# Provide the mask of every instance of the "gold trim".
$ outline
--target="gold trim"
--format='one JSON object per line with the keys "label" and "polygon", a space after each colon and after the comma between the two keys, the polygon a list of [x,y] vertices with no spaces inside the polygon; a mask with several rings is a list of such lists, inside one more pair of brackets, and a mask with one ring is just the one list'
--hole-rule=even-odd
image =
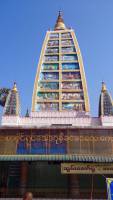
{"label": "gold trim", "polygon": [[73,40],[74,41],[75,47],[77,51],[78,60],[80,68],[80,72],[81,76],[82,84],[84,94],[85,104],[85,110],[86,112],[90,112],[90,108],[89,101],[88,93],[86,80],[84,68],[82,57],[78,42],[76,37],[74,31],[71,32]]}
{"label": "gold trim", "polygon": [[36,99],[37,95],[38,83],[41,70],[41,68],[43,60],[45,49],[45,48],[47,45],[48,40],[50,33],[50,31],[47,31],[45,39],[43,43],[42,50],[41,51],[41,55],[40,56],[38,65],[36,75],[34,86],[32,98],[32,112],[35,112]]}

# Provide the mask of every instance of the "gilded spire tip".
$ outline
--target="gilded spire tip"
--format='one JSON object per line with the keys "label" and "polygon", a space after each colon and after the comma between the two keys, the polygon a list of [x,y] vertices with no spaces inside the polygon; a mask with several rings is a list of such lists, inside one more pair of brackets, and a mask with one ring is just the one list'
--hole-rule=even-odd
{"label": "gilded spire tip", "polygon": [[15,81],[12,89],[12,90],[16,92],[17,92],[17,86]]}
{"label": "gilded spire tip", "polygon": [[65,23],[64,25],[64,21],[62,17],[62,11],[59,11],[58,17],[56,22],[54,30],[65,30],[66,28]]}
{"label": "gilded spire tip", "polygon": [[105,82],[102,82],[102,87],[101,91],[104,92],[107,90]]}

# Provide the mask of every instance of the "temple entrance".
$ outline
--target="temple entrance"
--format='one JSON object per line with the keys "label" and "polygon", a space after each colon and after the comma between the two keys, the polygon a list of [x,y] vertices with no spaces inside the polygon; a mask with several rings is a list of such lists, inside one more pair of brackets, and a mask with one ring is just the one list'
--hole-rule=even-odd
{"label": "temple entrance", "polygon": [[[107,198],[106,185],[105,179],[103,176],[99,175],[93,175],[93,179],[92,180],[92,175],[84,174],[85,175],[79,174],[61,174],[61,166],[60,162],[42,162],[38,161],[34,162],[13,162],[9,161],[11,162],[0,162],[0,197],[17,198],[15,197],[21,198],[26,191],[29,191],[33,193],[34,197],[39,198],[47,198],[76,199],[92,199],[105,199]],[[109,175],[109,177],[113,177],[112,175]],[[93,184],[93,189],[92,186],[92,182]]]}

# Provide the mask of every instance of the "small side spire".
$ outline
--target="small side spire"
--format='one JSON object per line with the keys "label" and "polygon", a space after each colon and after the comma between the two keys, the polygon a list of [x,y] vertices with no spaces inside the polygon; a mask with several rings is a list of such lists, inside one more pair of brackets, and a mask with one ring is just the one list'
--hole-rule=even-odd
{"label": "small side spire", "polygon": [[106,87],[106,86],[105,82],[102,82],[102,86],[101,91],[99,102],[99,116],[113,116],[113,103],[112,98]]}
{"label": "small side spire", "polygon": [[19,116],[20,114],[20,104],[19,95],[15,81],[13,87],[11,90],[10,90],[8,95],[6,99],[4,110],[4,114],[6,117],[6,115],[10,116],[14,115],[12,116]]}
{"label": "small side spire", "polygon": [[65,30],[66,28],[65,23],[64,25],[64,21],[62,17],[62,12],[60,10],[59,13],[55,26],[54,30]]}
{"label": "small side spire", "polygon": [[25,117],[29,117],[29,110],[27,108],[26,112]]}

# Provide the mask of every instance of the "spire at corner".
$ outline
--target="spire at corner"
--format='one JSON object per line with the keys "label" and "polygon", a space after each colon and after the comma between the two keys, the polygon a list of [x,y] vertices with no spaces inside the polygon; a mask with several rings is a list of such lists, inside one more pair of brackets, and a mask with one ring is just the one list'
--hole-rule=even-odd
{"label": "spire at corner", "polygon": [[29,110],[27,108],[26,112],[25,117],[29,117]]}
{"label": "spire at corner", "polygon": [[55,26],[54,30],[65,30],[66,28],[62,15],[62,12],[60,10],[59,13]]}
{"label": "spire at corner", "polygon": [[113,116],[113,103],[112,98],[106,87],[106,85],[103,81],[102,84],[101,92],[99,102],[99,116]]}
{"label": "spire at corner", "polygon": [[17,88],[15,81],[12,89],[13,90],[10,90],[6,99],[5,105],[4,108],[4,115],[7,116],[5,115],[10,116],[19,116],[20,114],[20,106],[19,93],[17,89]]}

